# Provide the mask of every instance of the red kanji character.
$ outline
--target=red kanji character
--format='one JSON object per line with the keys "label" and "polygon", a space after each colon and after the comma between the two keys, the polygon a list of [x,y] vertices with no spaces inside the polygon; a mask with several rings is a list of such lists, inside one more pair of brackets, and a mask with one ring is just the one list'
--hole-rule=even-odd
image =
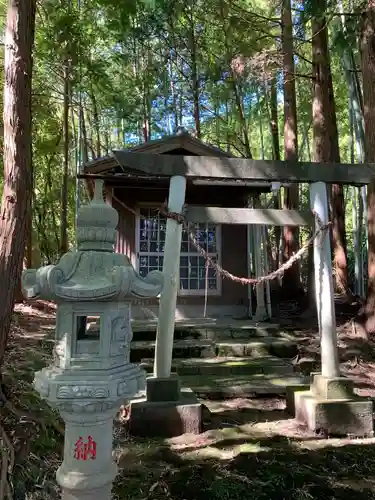
{"label": "red kanji character", "polygon": [[88,440],[85,444],[82,437],[81,437],[76,441],[75,445],[74,458],[77,460],[81,460],[85,461],[89,459],[94,460],[96,459],[96,443],[91,436],[88,436]]}
{"label": "red kanji character", "polygon": [[74,458],[77,460],[85,460],[84,456],[85,454],[85,448],[82,437],[79,437],[75,444]]}
{"label": "red kanji character", "polygon": [[86,446],[87,458],[94,460],[96,459],[96,443],[92,438],[91,436],[88,436],[88,442]]}

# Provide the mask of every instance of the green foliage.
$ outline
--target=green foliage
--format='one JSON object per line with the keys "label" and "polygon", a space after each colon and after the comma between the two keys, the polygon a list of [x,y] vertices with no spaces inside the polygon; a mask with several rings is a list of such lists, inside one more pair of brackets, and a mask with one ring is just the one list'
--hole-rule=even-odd
{"label": "green foliage", "polygon": [[[278,2],[262,0],[204,0],[183,2],[179,0],[135,0],[120,3],[115,0],[84,0],[78,1],[46,0],[38,9],[34,58],[33,101],[33,135],[34,203],[33,218],[35,266],[58,259],[61,238],[62,184],[64,157],[63,119],[65,79],[69,82],[69,133],[68,140],[69,158],[68,229],[70,242],[74,245],[74,231],[76,190],[75,173],[87,154],[88,159],[107,154],[112,148],[127,147],[144,141],[143,126],[149,127],[149,139],[172,133],[179,124],[194,130],[194,105],[198,97],[201,138],[236,155],[252,154],[254,158],[273,158],[269,98],[271,76],[277,75],[278,99],[278,122],[282,156],[283,136],[282,56],[280,45],[280,14]],[[329,24],[332,72],[334,82],[342,161],[350,161],[352,144],[349,121],[348,86],[342,63],[343,53],[350,49],[357,65],[359,60],[357,41],[359,25],[357,16],[345,16],[345,33],[342,27],[337,2],[328,1],[326,13]],[[323,2],[309,1],[295,4],[294,21],[299,142],[299,156],[301,160],[311,160],[312,135],[310,19]],[[362,3],[343,0],[343,12],[359,12]],[[348,227],[350,232],[352,212],[351,201],[348,196]],[[85,190],[81,185],[80,197],[85,198]]]}

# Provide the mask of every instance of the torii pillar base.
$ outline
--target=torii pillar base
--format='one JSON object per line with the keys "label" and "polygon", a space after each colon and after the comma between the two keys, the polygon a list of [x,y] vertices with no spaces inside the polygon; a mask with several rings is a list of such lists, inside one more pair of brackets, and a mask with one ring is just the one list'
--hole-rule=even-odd
{"label": "torii pillar base", "polygon": [[353,381],[344,377],[325,377],[320,374],[312,374],[313,379],[309,390],[297,390],[294,394],[295,417],[298,422],[307,426],[310,431],[317,432],[322,432],[330,436],[338,436],[373,437],[373,405],[372,401],[359,397],[353,392]]}
{"label": "torii pillar base", "polygon": [[198,400],[194,393],[189,389],[181,389],[178,377],[172,375],[167,378],[163,378],[149,377],[146,382],[146,397],[132,402],[130,407],[129,426],[130,435],[141,437],[152,437],[169,438],[178,436],[185,433],[196,434],[200,434],[203,429],[203,405]]}

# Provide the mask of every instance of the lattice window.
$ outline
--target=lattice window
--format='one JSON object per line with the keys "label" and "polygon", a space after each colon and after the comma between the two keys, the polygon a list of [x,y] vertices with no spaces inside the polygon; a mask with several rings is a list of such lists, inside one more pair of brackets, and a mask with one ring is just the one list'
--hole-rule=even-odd
{"label": "lattice window", "polygon": [[[166,229],[166,219],[160,216],[154,208],[140,208],[140,215],[137,226],[137,258],[138,271],[143,277],[153,270],[162,270],[163,264]],[[182,237],[180,263],[180,295],[204,295],[207,281],[207,293],[212,294],[220,294],[220,278],[213,267],[209,266],[206,277],[205,259],[198,252],[190,240],[187,232],[183,230]],[[220,226],[208,223],[195,224],[195,235],[199,244],[215,262],[219,262],[219,250]]]}

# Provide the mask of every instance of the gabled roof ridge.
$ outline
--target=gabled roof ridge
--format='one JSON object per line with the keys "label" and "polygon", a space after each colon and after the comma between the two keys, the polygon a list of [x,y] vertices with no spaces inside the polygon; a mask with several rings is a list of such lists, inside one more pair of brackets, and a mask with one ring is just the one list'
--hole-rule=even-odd
{"label": "gabled roof ridge", "polygon": [[189,140],[193,143],[204,145],[204,147],[214,150],[215,152],[219,152],[228,156],[228,157],[232,157],[233,155],[223,150],[217,146],[216,146],[211,143],[202,141],[202,140],[195,137],[189,134]]}
{"label": "gabled roof ridge", "polygon": [[136,146],[132,148],[128,148],[128,152],[147,152],[147,150],[155,147],[164,145],[167,146],[169,142],[171,146],[178,144],[182,149],[184,145],[192,144],[197,147],[220,154],[221,156],[232,157],[234,156],[226,152],[220,148],[204,141],[193,136],[189,132],[185,131],[177,134],[172,135],[168,135],[159,139],[152,140]]}

